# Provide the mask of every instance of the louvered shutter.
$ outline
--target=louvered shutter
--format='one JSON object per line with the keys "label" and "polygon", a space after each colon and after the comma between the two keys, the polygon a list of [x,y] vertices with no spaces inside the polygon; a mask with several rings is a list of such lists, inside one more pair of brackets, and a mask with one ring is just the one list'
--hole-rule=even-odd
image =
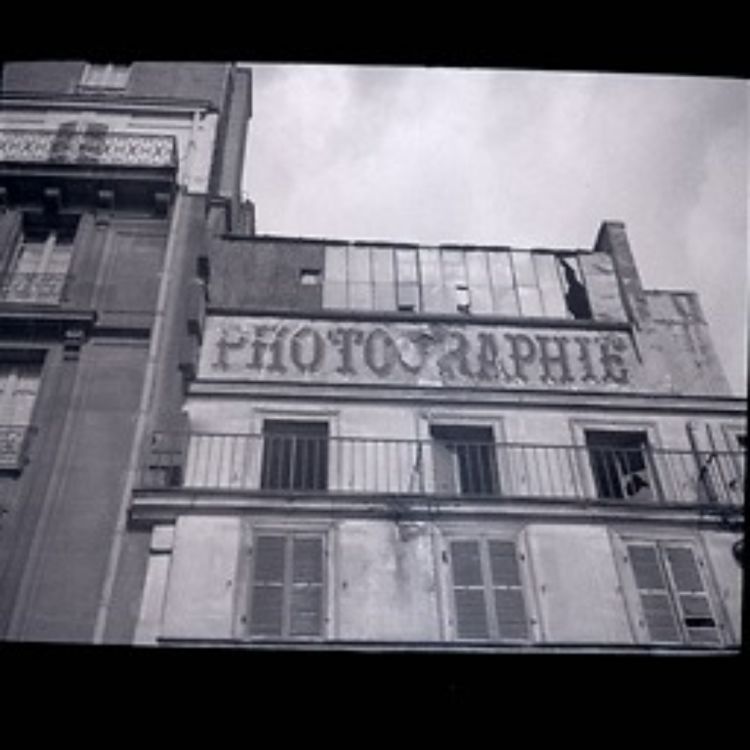
{"label": "louvered shutter", "polygon": [[307,537],[297,536],[292,539],[292,567],[290,617],[290,636],[321,636],[323,628],[323,543],[321,537]]}
{"label": "louvered shutter", "polygon": [[249,630],[251,636],[279,636],[283,635],[284,584],[286,568],[286,551],[287,539],[281,535],[259,535],[255,542],[252,588],[250,606],[250,623]]}
{"label": "louvered shutter", "polygon": [[646,626],[651,640],[655,642],[674,643],[682,642],[670,598],[667,581],[664,574],[656,545],[652,544],[628,544],[627,550],[641,602]]}
{"label": "louvered shutter", "polygon": [[501,639],[524,640],[529,637],[528,622],[523,594],[517,555],[516,544],[510,541],[489,540],[488,548],[498,634]]}
{"label": "louvered shutter", "polygon": [[450,545],[457,634],[459,638],[474,639],[485,639],[489,637],[487,610],[481,565],[480,546],[478,541],[453,541]]}
{"label": "louvered shutter", "polygon": [[676,597],[682,620],[691,643],[702,644],[710,644],[721,643],[716,624],[693,550],[688,547],[668,545],[664,547],[665,556],[677,596]]}

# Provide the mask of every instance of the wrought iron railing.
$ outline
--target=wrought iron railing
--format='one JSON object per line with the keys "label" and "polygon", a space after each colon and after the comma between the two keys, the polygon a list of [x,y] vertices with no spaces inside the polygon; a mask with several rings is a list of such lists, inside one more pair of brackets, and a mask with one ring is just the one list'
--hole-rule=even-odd
{"label": "wrought iron railing", "polygon": [[16,469],[20,468],[23,462],[32,428],[28,426],[10,425],[0,425],[0,470]]}
{"label": "wrought iron railing", "polygon": [[35,273],[15,272],[0,276],[0,301],[9,302],[27,302],[47,304],[57,304],[61,299],[69,276],[64,273]]}
{"label": "wrought iron railing", "polygon": [[107,132],[77,132],[38,130],[0,130],[0,163],[98,164],[108,166],[133,167],[175,167],[177,163],[176,142],[173,136]]}
{"label": "wrought iron railing", "polygon": [[249,491],[274,494],[415,495],[508,499],[532,499],[738,505],[744,502],[744,455],[737,452],[701,452],[644,448],[628,448],[367,438],[323,437],[304,435],[190,433],[180,434],[155,433],[149,459],[140,476],[140,489],[179,488],[212,491]]}

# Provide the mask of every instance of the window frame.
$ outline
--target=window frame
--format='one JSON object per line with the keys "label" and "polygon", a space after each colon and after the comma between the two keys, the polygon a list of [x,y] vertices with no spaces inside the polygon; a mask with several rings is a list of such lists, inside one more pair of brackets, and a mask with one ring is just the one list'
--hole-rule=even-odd
{"label": "window frame", "polygon": [[[501,497],[511,493],[512,477],[509,455],[502,448],[506,441],[504,418],[494,416],[484,417],[471,412],[446,410],[432,410],[422,415],[418,431],[420,441],[428,445],[427,458],[423,466],[425,487],[427,493],[434,493],[436,488],[436,470],[434,452],[435,439],[432,432],[433,427],[469,427],[488,428],[492,430],[493,438],[497,492],[485,497]],[[453,494],[460,496],[464,494],[460,490],[460,477],[454,469],[453,476],[459,480],[455,485],[456,490]]]}
{"label": "window frame", "polygon": [[[287,409],[259,406],[253,409],[249,422],[250,433],[257,436],[259,449],[254,453],[255,459],[248,472],[253,479],[252,486],[261,491],[263,462],[264,440],[263,424],[266,420],[279,421],[326,422],[328,426],[328,446],[327,485],[324,490],[317,490],[322,494],[326,494],[338,488],[341,462],[339,436],[340,438],[340,410],[323,407],[319,408],[291,408]],[[293,493],[295,490],[274,490],[282,493],[286,492]]]}
{"label": "window frame", "polygon": [[[732,643],[733,637],[727,624],[728,620],[712,568],[701,538],[693,535],[675,533],[664,529],[620,529],[609,530],[615,557],[615,565],[622,588],[626,609],[633,633],[638,643],[656,646],[669,646],[705,648],[722,648]],[[656,641],[651,638],[646,619],[640,592],[636,580],[629,549],[629,545],[653,545],[658,551],[658,560],[667,584],[666,592],[679,636],[679,641]],[[667,547],[690,548],[699,573],[705,597],[714,621],[718,642],[701,644],[691,642],[688,627],[684,621],[684,611],[679,601],[680,593],[675,583],[671,565],[665,562]]]}
{"label": "window frame", "polygon": [[[261,466],[260,489],[266,491],[297,492],[327,492],[329,483],[329,466],[330,428],[327,420],[294,420],[264,419],[261,444]],[[315,447],[312,457],[308,455],[308,448],[305,443],[304,427],[314,426],[325,426],[325,434],[313,434],[310,439]],[[268,423],[279,425],[300,425],[299,431],[283,429],[276,430],[268,429]],[[288,476],[275,476],[274,466],[281,466],[282,472],[288,463],[289,470]],[[317,447],[319,440],[324,447],[322,455]]]}
{"label": "window frame", "polygon": [[[70,227],[61,221],[54,223],[45,222],[39,227],[32,226],[32,216],[27,212],[22,215],[20,230],[14,246],[11,250],[2,277],[12,283],[13,279],[22,275],[41,277],[47,274],[54,274],[62,278],[57,299],[46,299],[43,295],[31,294],[27,297],[4,296],[2,301],[35,304],[59,305],[63,301],[66,281],[69,277],[82,217],[78,214],[64,214],[64,220],[70,222]],[[32,270],[18,269],[26,255],[26,249],[32,246],[41,246],[42,250]],[[56,252],[63,256],[61,248],[65,248],[65,258],[64,271],[48,271]],[[36,234],[43,235],[43,239],[33,239]]]}
{"label": "window frame", "polygon": [[[125,91],[130,83],[133,67],[131,63],[86,63],[82,72],[80,80],[78,85],[80,89],[91,90]],[[103,80],[97,80],[97,76]]]}
{"label": "window frame", "polygon": [[[530,556],[523,527],[517,524],[491,530],[475,523],[465,524],[443,524],[439,530],[438,543],[438,565],[442,560],[442,574],[439,578],[439,607],[442,611],[443,631],[448,640],[464,644],[529,645],[542,641],[541,628]],[[483,593],[485,613],[488,630],[487,637],[459,637],[452,548],[452,542],[475,542],[479,544],[482,577],[481,586]],[[526,630],[526,638],[501,637],[498,626],[495,593],[497,588],[507,588],[520,591],[523,602]],[[489,546],[491,542],[510,543],[514,545],[519,585],[515,587],[493,586]]]}
{"label": "window frame", "polygon": [[621,420],[615,421],[597,418],[589,419],[578,419],[574,418],[569,421],[572,438],[572,445],[575,452],[578,475],[586,497],[598,502],[611,503],[630,503],[634,501],[623,498],[604,498],[599,496],[598,487],[591,462],[586,436],[587,431],[619,433],[630,432],[643,432],[646,437],[647,460],[650,460],[655,482],[652,499],[647,502],[658,505],[673,496],[670,490],[668,474],[660,470],[656,453],[663,448],[657,422],[643,420]]}
{"label": "window frame", "polygon": [[734,468],[738,471],[741,479],[740,486],[740,492],[744,495],[744,479],[746,472],[747,447],[740,444],[740,437],[747,442],[748,424],[722,423],[721,429],[728,449],[732,454]]}
{"label": "window frame", "polygon": [[[333,634],[334,622],[335,562],[335,527],[332,523],[273,520],[253,520],[245,520],[243,525],[242,564],[239,568],[235,593],[235,608],[234,631],[238,640],[251,643],[283,641],[292,642],[320,642],[330,639]],[[283,630],[290,624],[291,611],[282,610],[282,635],[252,634],[253,589],[255,585],[256,541],[260,536],[281,536],[286,539],[301,538],[317,538],[322,540],[321,563],[321,591],[320,595],[321,611],[320,632],[316,635],[293,635]],[[282,608],[291,603],[291,592],[284,591]],[[284,542],[290,549],[285,551],[285,560],[292,554],[290,542]],[[291,569],[285,569],[285,581],[291,577]]]}
{"label": "window frame", "polygon": [[[5,423],[6,417],[0,412],[0,427],[11,427],[22,428],[23,432],[18,452],[13,463],[0,463],[0,471],[9,471],[16,472],[20,470],[25,462],[27,456],[29,435],[34,430],[37,419],[37,414],[44,384],[44,375],[46,360],[46,349],[25,349],[3,348],[0,352],[0,367],[16,368],[20,366],[30,366],[35,369],[36,385],[27,419],[21,423],[16,419],[12,422]],[[0,398],[0,410],[5,402],[12,401],[12,394],[6,394],[4,388]]]}

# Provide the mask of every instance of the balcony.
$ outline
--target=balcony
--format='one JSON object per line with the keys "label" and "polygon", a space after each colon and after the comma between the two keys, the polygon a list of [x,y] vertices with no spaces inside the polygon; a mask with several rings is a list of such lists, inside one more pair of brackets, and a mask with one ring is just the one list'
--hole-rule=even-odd
{"label": "balcony", "polygon": [[176,144],[173,136],[114,133],[110,132],[98,133],[75,132],[62,134],[58,131],[36,130],[2,130],[0,134],[0,164],[91,164],[120,167],[174,168],[177,164]]}
{"label": "balcony", "polygon": [[0,130],[0,189],[6,202],[17,205],[56,202],[71,208],[114,208],[126,210],[156,212],[162,216],[174,191],[178,168],[177,144],[174,136],[94,131],[40,130]]}
{"label": "balcony", "polygon": [[0,425],[0,470],[19,470],[23,464],[27,446],[33,428],[25,426]]}
{"label": "balcony", "polygon": [[373,498],[424,497],[492,503],[510,501],[622,504],[634,506],[741,506],[744,501],[744,455],[739,452],[702,452],[647,448],[636,450],[586,446],[522,444],[471,441],[382,439],[262,434],[226,434],[193,432],[189,434],[154,433],[149,460],[141,474],[138,489],[145,492],[171,490],[191,492],[279,497]]}
{"label": "balcony", "polygon": [[62,298],[68,277],[65,273],[25,273],[15,272],[0,277],[0,302],[10,302],[53,305],[58,304]]}

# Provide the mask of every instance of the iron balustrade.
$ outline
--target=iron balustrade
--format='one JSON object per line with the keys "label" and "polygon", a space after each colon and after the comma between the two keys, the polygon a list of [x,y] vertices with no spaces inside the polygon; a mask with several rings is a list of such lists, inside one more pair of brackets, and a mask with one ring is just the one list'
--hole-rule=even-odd
{"label": "iron balustrade", "polygon": [[0,425],[0,470],[17,469],[22,465],[25,454],[28,440],[33,428],[26,425]]}
{"label": "iron balustrade", "polygon": [[415,495],[497,499],[531,499],[741,505],[744,501],[744,456],[740,451],[706,452],[645,447],[638,450],[607,447],[413,439],[193,432],[186,434],[155,432],[150,457],[140,476],[140,489],[179,488],[212,491],[247,491],[287,495]]}
{"label": "iron balustrade", "polygon": [[124,167],[177,167],[176,141],[173,136],[126,133],[103,131],[89,132],[29,129],[25,130],[0,130],[0,163],[93,164]]}
{"label": "iron balustrade", "polygon": [[26,302],[52,304],[60,303],[68,278],[68,274],[44,272],[39,273],[29,272],[14,272],[0,276],[0,301],[11,302]]}

